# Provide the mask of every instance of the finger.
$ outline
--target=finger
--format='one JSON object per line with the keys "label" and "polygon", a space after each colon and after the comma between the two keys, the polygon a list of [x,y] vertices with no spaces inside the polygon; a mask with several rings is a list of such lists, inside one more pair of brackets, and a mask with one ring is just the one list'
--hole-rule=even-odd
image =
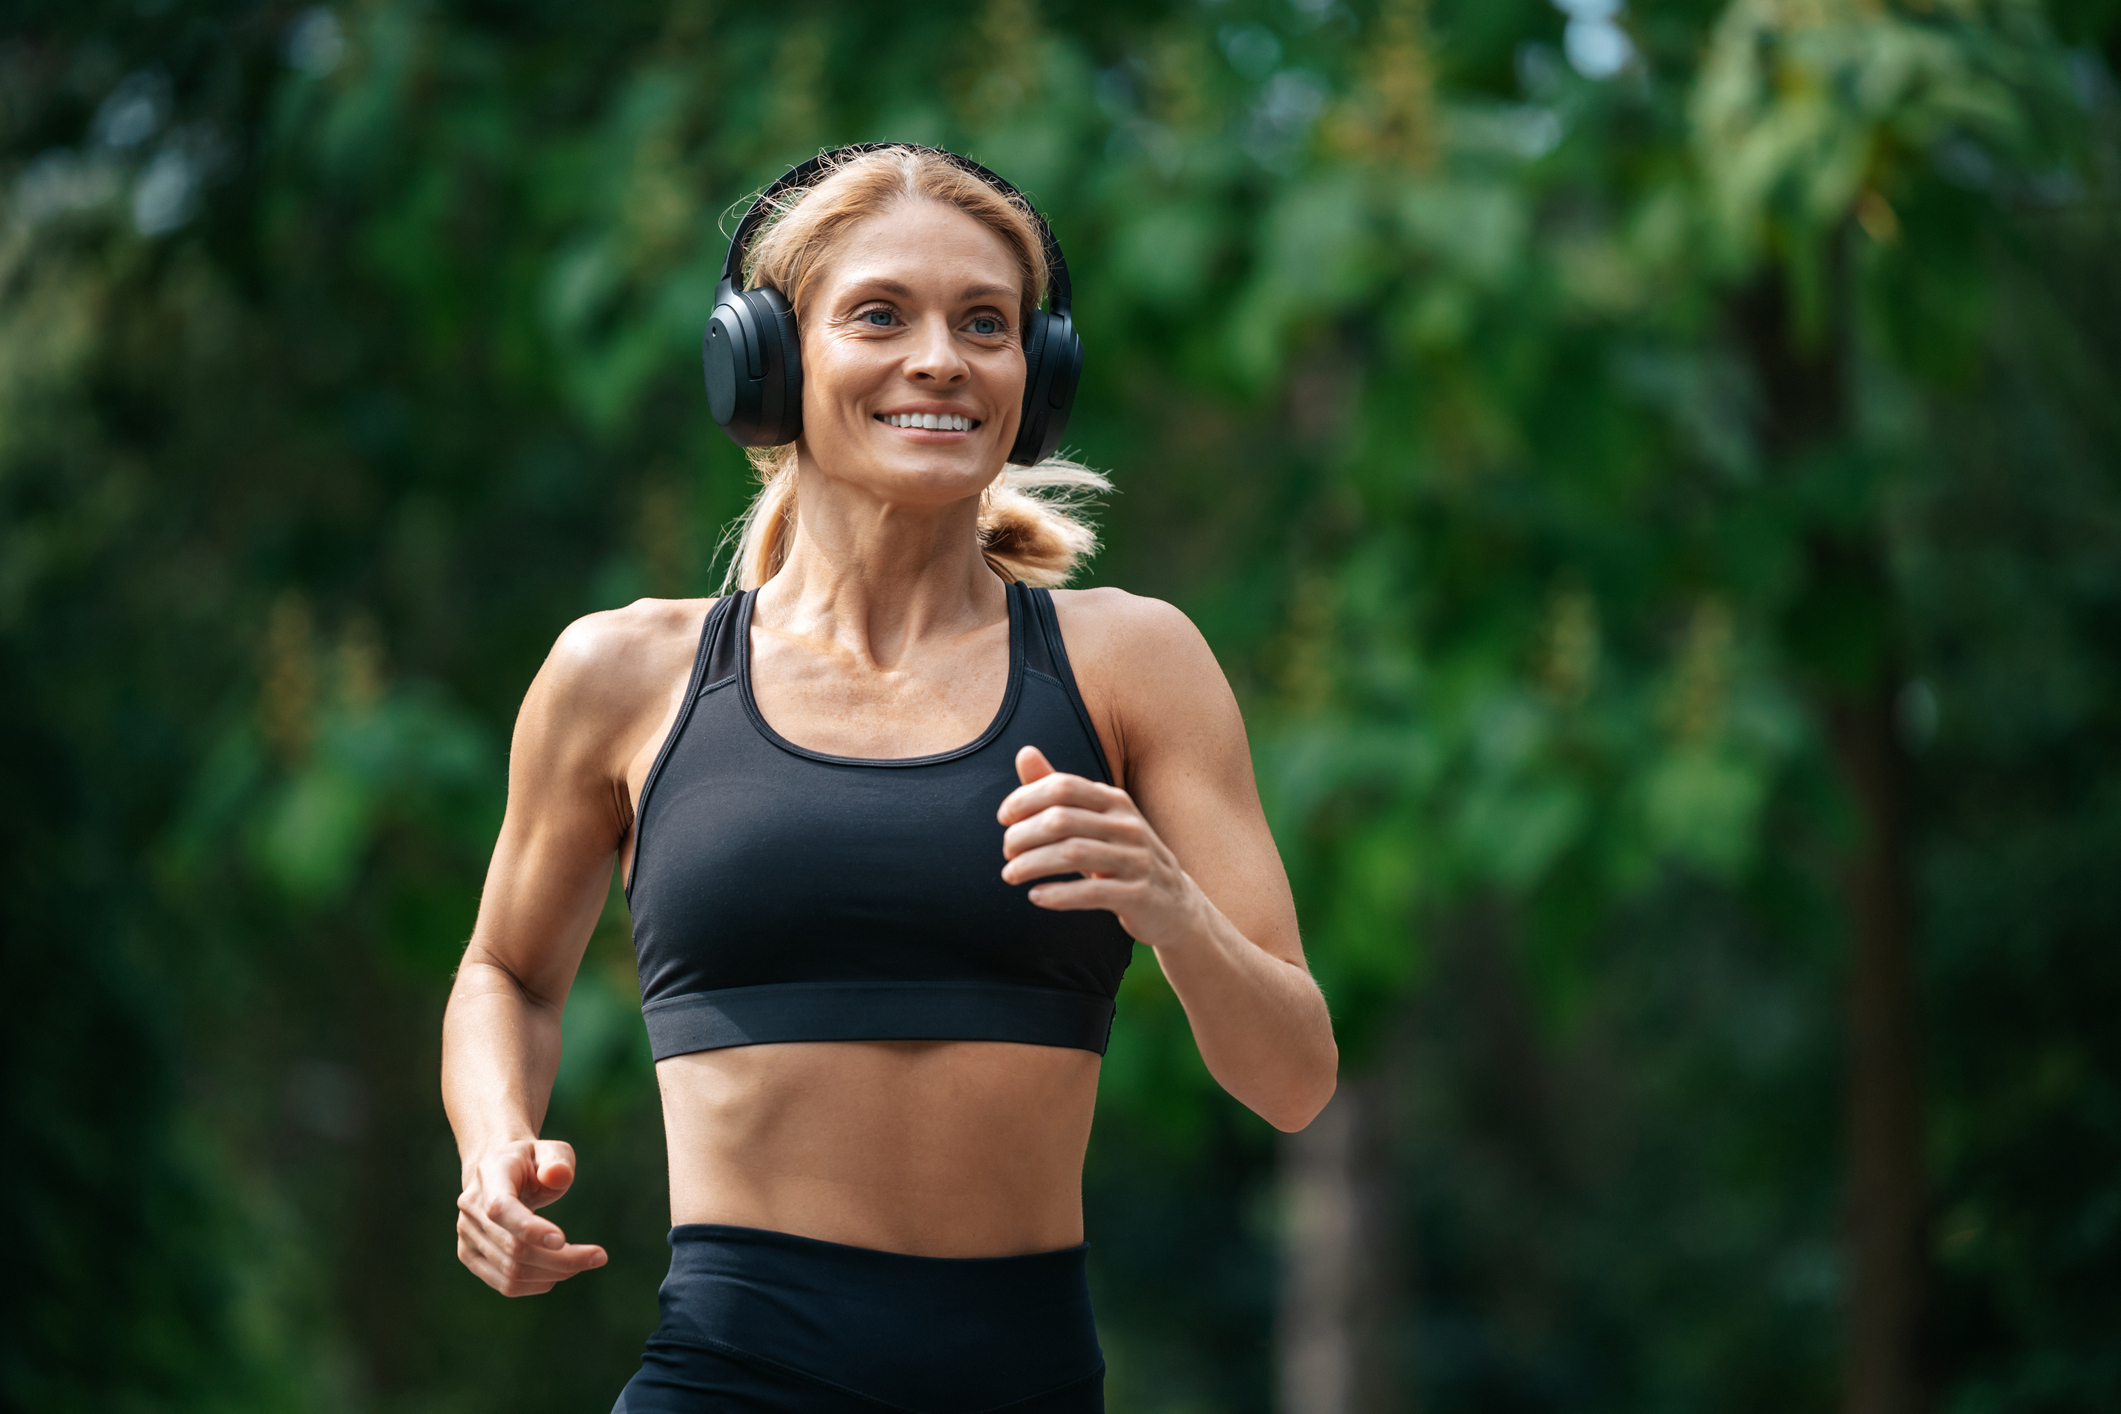
{"label": "finger", "polygon": [[512,1251],[514,1243],[489,1225],[482,1226],[473,1216],[467,1214],[460,1219],[458,1226],[458,1258],[486,1284],[505,1295],[525,1295],[533,1283],[548,1285],[558,1277],[528,1273]]}
{"label": "finger", "polygon": [[496,1259],[489,1251],[460,1233],[458,1245],[459,1261],[484,1283],[502,1295],[511,1297],[536,1293],[550,1289],[551,1281],[532,1282],[512,1274],[505,1263]]}
{"label": "finger", "polygon": [[[531,1265],[527,1259],[531,1252],[543,1253],[543,1249],[528,1249],[494,1225],[482,1222],[472,1214],[460,1218],[458,1229],[460,1257],[486,1280],[498,1289],[505,1289],[509,1284],[532,1277]],[[556,1280],[557,1272],[549,1276]]]}
{"label": "finger", "polygon": [[1021,784],[1028,785],[1044,777],[1055,773],[1055,769],[1037,746],[1027,745],[1020,749],[1015,758],[1015,766]]}
{"label": "finger", "polygon": [[[571,1185],[576,1171],[575,1156],[571,1146],[564,1141],[540,1139],[534,1145],[534,1167],[535,1181],[542,1188],[550,1191],[555,1199]],[[547,1197],[544,1202],[553,1201]]]}
{"label": "finger", "polygon": [[482,1247],[459,1236],[459,1259],[484,1282],[505,1296],[514,1297],[541,1294],[585,1269],[603,1264],[600,1259],[566,1269],[554,1269],[550,1265],[515,1259]]}
{"label": "finger", "polygon": [[1007,828],[1004,836],[1003,851],[1005,858],[1013,858],[1032,849],[1068,838],[1082,837],[1141,847],[1148,843],[1143,822],[1131,813],[1089,811],[1078,807],[1052,807]]}
{"label": "finger", "polygon": [[1109,878],[1087,878],[1038,884],[1027,891],[1027,897],[1035,906],[1055,911],[1103,910],[1123,915],[1128,906],[1141,900],[1138,881]]}
{"label": "finger", "polygon": [[1058,806],[1072,806],[1094,811],[1110,810],[1131,804],[1131,799],[1123,791],[1068,773],[1054,772],[1009,793],[1000,806],[998,817],[1005,826],[1014,824],[1042,810]]}
{"label": "finger", "polygon": [[480,1219],[475,1212],[460,1219],[460,1230],[486,1252],[493,1261],[557,1277],[602,1264],[609,1256],[603,1249],[593,1244],[563,1244],[556,1248],[525,1241],[497,1224]]}
{"label": "finger", "polygon": [[567,1279],[582,1272],[604,1266],[609,1256],[601,1247],[585,1244],[570,1244],[555,1251],[533,1248],[525,1249],[508,1257],[513,1269],[525,1279],[558,1281]]}
{"label": "finger", "polygon": [[555,1250],[524,1243],[497,1225],[483,1220],[475,1212],[464,1214],[459,1223],[460,1248],[467,1246],[478,1253],[484,1266],[505,1281],[557,1281],[606,1264],[609,1255],[600,1247],[590,1244],[569,1244]]}
{"label": "finger", "polygon": [[1011,804],[1023,795],[1024,788],[1042,780],[1048,780],[1061,776],[1037,747],[1027,745],[1019,750],[1015,758],[1015,765],[1020,783],[1020,787],[1006,797],[999,812],[1002,823],[1007,824],[1021,815],[1011,815]]}
{"label": "finger", "polygon": [[568,1276],[588,1266],[602,1265],[608,1255],[598,1245],[568,1243],[558,1226],[534,1214],[504,1193],[497,1199],[464,1210],[500,1258],[519,1261],[536,1270],[548,1270]]}
{"label": "finger", "polygon": [[506,1188],[487,1185],[476,1195],[466,1194],[474,1206],[467,1209],[489,1221],[502,1231],[526,1244],[555,1250],[565,1246],[564,1234],[557,1225],[536,1215],[515,1193]]}
{"label": "finger", "polygon": [[556,1246],[548,1246],[543,1231],[534,1231],[527,1237],[489,1214],[488,1209],[498,1206],[468,1194],[469,1201],[460,1200],[459,1232],[478,1246],[496,1264],[515,1262],[520,1254],[531,1251],[552,1252],[564,1247],[564,1239]]}
{"label": "finger", "polygon": [[1142,872],[1145,862],[1139,849],[1097,840],[1075,837],[1034,849],[1010,861],[1002,870],[1003,879],[1012,885],[1067,874],[1132,877]]}

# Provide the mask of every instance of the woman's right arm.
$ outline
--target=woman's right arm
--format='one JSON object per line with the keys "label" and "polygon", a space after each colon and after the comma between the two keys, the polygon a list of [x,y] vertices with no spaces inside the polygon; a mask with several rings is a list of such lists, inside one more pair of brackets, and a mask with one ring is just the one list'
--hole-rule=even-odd
{"label": "woman's right arm", "polygon": [[697,603],[648,602],[579,620],[563,634],[527,693],[512,740],[507,808],[481,899],[477,921],[452,990],[444,1021],[442,1080],[445,1106],[459,1146],[462,1169],[458,1227],[458,1256],[476,1275],[506,1296],[536,1294],[607,1259],[600,1246],[568,1243],[558,1226],[534,1213],[572,1185],[576,1164],[569,1144],[539,1137],[559,1059],[563,1004],[609,890],[614,857],[632,829],[628,766],[682,693],[699,612]]}

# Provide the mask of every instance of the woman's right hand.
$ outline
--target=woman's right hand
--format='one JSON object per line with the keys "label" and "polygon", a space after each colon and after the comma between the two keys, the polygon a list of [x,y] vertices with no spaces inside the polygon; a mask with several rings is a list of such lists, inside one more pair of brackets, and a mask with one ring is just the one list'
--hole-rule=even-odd
{"label": "woman's right hand", "polygon": [[458,1257],[471,1271],[506,1297],[541,1294],[574,1274],[604,1265],[609,1258],[600,1246],[567,1243],[562,1230],[533,1211],[561,1198],[575,1178],[575,1160],[571,1146],[561,1141],[525,1139],[494,1145],[467,1159],[463,1171],[463,1190],[458,1200]]}
{"label": "woman's right hand", "polygon": [[611,890],[615,856],[631,835],[636,766],[652,754],[681,708],[708,601],[641,601],[630,608],[590,615],[564,632],[525,698],[509,754],[508,804],[478,909],[444,1017],[441,1077],[444,1102],[463,1162],[457,1244],[461,1262],[506,1296],[537,1294],[608,1259],[598,1246],[569,1244],[559,1229],[533,1212],[559,1199],[576,1177],[575,1156],[567,1144],[538,1138],[561,1059],[565,1002]]}

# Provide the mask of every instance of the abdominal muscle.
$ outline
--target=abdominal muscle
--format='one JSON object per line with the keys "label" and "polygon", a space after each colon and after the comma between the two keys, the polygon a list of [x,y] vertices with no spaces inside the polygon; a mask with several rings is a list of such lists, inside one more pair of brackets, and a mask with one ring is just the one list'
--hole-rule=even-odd
{"label": "abdominal muscle", "polygon": [[678,1055],[657,1063],[668,1142],[673,1222],[742,1225],[903,1254],[957,1258],[1012,1256],[1071,1247],[1084,1240],[1079,1179],[1091,1126],[1100,1058],[1089,1051],[984,1041],[865,1041],[759,1045]]}

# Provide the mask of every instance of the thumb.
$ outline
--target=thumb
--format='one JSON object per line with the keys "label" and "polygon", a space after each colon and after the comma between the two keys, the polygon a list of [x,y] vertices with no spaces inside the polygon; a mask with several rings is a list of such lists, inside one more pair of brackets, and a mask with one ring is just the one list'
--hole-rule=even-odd
{"label": "thumb", "polygon": [[571,1145],[562,1141],[541,1139],[536,1141],[534,1155],[534,1178],[539,1187],[556,1192],[563,1191],[570,1186],[575,1175],[575,1158]]}
{"label": "thumb", "polygon": [[1037,747],[1028,745],[1020,749],[1015,758],[1015,765],[1021,785],[1028,785],[1048,775],[1055,773],[1055,769],[1044,755]]}

